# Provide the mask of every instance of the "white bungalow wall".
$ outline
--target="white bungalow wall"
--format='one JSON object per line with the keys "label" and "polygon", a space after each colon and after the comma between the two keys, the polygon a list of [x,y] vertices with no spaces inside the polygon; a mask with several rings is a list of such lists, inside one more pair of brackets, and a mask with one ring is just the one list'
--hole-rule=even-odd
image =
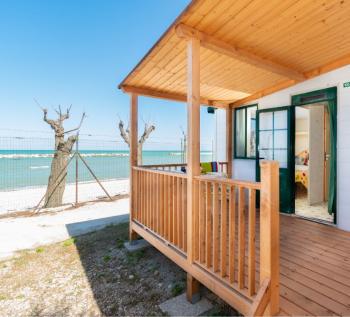
{"label": "white bungalow wall", "polygon": [[[336,86],[338,89],[338,102],[337,139],[337,226],[342,229],[350,231],[350,197],[349,193],[350,185],[350,88],[344,88],[343,84],[350,81],[350,66],[346,66],[283,90],[249,103],[250,104],[258,103],[260,109],[291,105],[291,96],[317,90]],[[233,160],[233,177],[236,179],[249,180],[255,180],[255,160]],[[225,116],[218,121],[219,126],[225,126]]]}

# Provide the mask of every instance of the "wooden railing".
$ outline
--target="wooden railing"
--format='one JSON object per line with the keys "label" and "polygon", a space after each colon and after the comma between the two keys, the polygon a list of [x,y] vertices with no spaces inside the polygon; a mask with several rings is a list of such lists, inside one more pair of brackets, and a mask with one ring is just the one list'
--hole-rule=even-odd
{"label": "wooden railing", "polygon": [[[131,216],[133,230],[142,236],[196,279],[212,290],[242,313],[246,315],[277,314],[279,309],[279,216],[278,211],[279,197],[278,166],[277,162],[263,162],[261,168],[261,182],[246,182],[202,175],[189,179],[187,174],[133,166],[132,172],[133,186],[132,185],[133,208]],[[187,204],[188,184],[192,181],[192,214],[187,213]],[[256,204],[257,191],[260,191],[260,212],[257,213]]]}
{"label": "wooden railing", "polygon": [[186,163],[171,163],[167,164],[160,164],[144,165],[140,167],[151,169],[161,170],[166,171],[178,171],[180,172],[182,168],[187,166]]}
{"label": "wooden railing", "polygon": [[[182,171],[182,168],[186,168],[187,167],[187,163],[171,163],[167,164],[160,164],[144,165],[140,167],[151,169],[154,169],[166,171]],[[227,170],[228,162],[218,162],[218,172],[223,173],[227,173]]]}
{"label": "wooden railing", "polygon": [[[256,191],[260,189],[260,183],[248,182],[242,182],[226,179],[214,179],[203,176],[199,176],[194,179],[195,192],[194,199],[194,236],[193,247],[195,263],[199,265],[204,269],[215,276],[223,282],[245,296],[252,298],[256,293],[256,250],[255,246],[256,228]],[[246,206],[246,197],[248,197],[248,203]]]}
{"label": "wooden railing", "polygon": [[134,167],[133,169],[134,189],[135,193],[134,200],[135,211],[133,216],[135,221],[145,226],[159,236],[169,242],[180,251],[187,252],[186,236],[187,206],[187,179],[185,174],[166,172],[144,168]]}

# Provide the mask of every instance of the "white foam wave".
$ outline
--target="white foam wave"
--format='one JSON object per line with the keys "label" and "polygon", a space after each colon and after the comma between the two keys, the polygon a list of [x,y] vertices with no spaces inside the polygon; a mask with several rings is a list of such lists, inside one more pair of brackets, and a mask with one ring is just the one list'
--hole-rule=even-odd
{"label": "white foam wave", "polygon": [[[0,154],[0,159],[14,159],[33,158],[52,158],[54,154],[45,153],[47,154]],[[82,153],[81,155],[84,157],[127,157],[130,155],[127,153]]]}
{"label": "white foam wave", "polygon": [[43,165],[45,166],[31,166],[28,168],[33,169],[47,169],[50,167],[47,165]]}

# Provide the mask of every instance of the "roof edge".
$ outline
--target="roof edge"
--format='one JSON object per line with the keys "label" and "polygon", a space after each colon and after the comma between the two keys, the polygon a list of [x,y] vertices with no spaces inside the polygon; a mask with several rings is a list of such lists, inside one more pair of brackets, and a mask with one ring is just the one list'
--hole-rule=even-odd
{"label": "roof edge", "polygon": [[121,89],[125,82],[132,74],[143,62],[150,54],[166,35],[168,32],[178,24],[185,14],[187,14],[190,9],[200,0],[192,0],[185,8],[180,14],[155,43],[147,52],[144,56],[128,74],[122,81],[118,86],[118,89]]}

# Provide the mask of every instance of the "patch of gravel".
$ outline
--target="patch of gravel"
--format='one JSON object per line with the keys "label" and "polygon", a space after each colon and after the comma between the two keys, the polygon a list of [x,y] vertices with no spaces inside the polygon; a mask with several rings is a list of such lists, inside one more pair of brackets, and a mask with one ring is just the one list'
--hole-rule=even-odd
{"label": "patch of gravel", "polygon": [[[22,252],[12,259],[0,263],[0,316],[98,316],[102,315],[111,316],[142,316],[163,315],[158,305],[168,299],[185,291],[186,276],[185,272],[152,247],[129,254],[123,246],[123,242],[128,239],[128,224],[124,224],[110,226],[104,229],[56,244]],[[206,291],[205,295],[218,304],[213,314],[228,315],[235,314],[231,309],[210,292]]]}

